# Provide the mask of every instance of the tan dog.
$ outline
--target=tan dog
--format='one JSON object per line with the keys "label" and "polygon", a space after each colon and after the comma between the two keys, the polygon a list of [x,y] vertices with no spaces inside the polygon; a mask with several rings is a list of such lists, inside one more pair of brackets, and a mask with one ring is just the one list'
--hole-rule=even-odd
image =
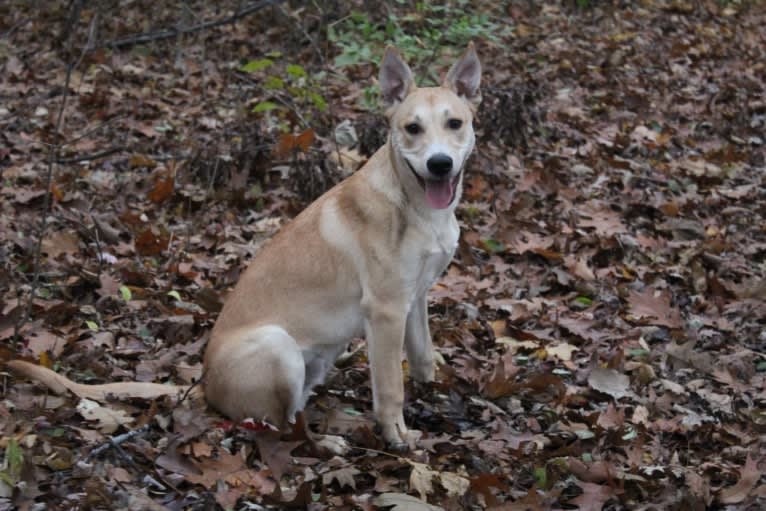
{"label": "tan dog", "polygon": [[[480,64],[472,44],[450,70],[441,87],[417,88],[410,70],[395,49],[387,49],[380,71],[380,85],[390,123],[389,141],[357,172],[315,201],[261,249],[228,298],[212,332],[204,360],[204,390],[208,403],[235,421],[251,417],[285,427],[305,405],[313,387],[321,382],[351,339],[364,334],[368,345],[375,415],[385,441],[394,448],[404,448],[414,441],[403,420],[404,397],[401,353],[404,346],[413,379],[430,382],[434,376],[434,360],[427,315],[427,292],[449,263],[458,244],[459,228],[454,212],[462,191],[463,167],[474,146],[473,113],[480,100]],[[51,385],[72,388],[69,380],[38,366],[18,361],[10,363],[14,369]],[[343,439],[328,436],[322,444],[338,452],[344,448]],[[156,384],[120,383],[159,391]]]}

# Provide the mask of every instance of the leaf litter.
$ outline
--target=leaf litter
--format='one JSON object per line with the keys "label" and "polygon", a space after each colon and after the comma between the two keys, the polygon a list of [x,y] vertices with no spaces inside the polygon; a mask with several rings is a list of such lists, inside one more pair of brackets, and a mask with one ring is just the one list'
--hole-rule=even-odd
{"label": "leaf litter", "polygon": [[[318,455],[304,433],[283,438],[259,423],[233,424],[193,399],[97,400],[45,394],[38,386],[8,378],[1,410],[0,508],[283,509],[761,509],[766,498],[762,433],[766,427],[765,174],[764,7],[756,2],[506,3],[479,1],[466,12],[484,12],[512,29],[493,41],[477,38],[484,69],[484,101],[477,118],[477,152],[468,165],[465,193],[458,212],[463,234],[457,257],[430,296],[431,328],[440,363],[435,384],[407,384],[406,422],[423,433],[419,448],[403,457],[383,453],[371,419],[370,373],[363,349],[354,349],[317,393],[305,415],[312,430],[344,435],[356,448],[341,459]],[[43,13],[26,4],[0,7],[0,82],[5,95],[0,113],[0,333],[2,361],[20,357],[50,367],[80,383],[134,380],[188,384],[198,381],[202,349],[226,294],[258,247],[321,192],[360,164],[384,139],[382,117],[359,106],[376,74],[375,55],[338,70],[327,65],[340,50],[322,30],[362,8],[353,1],[295,8],[286,5],[179,38],[87,51],[72,78],[51,194],[52,208],[42,243],[39,284],[18,344],[12,342],[31,287],[45,191],[43,180],[66,66],[86,43],[93,19],[100,37],[117,38],[157,26],[176,26],[185,11],[204,21],[239,8],[234,1],[216,9],[202,1],[158,6],[141,0],[122,7],[120,17],[86,4],[70,34],[63,33],[71,2],[55,2]],[[390,9],[366,12],[373,24],[395,17],[415,30],[425,18],[406,4],[390,4]],[[283,77],[273,67],[248,74],[242,64],[264,59],[285,64]],[[291,92],[266,89],[268,78],[296,79]],[[310,80],[320,84],[326,110],[310,105]],[[89,457],[109,437],[118,445]],[[443,71],[438,54],[428,67]]]}

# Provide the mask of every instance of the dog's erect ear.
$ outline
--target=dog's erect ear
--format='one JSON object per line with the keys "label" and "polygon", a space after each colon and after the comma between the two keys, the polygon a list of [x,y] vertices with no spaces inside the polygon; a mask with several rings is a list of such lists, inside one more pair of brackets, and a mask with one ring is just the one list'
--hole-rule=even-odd
{"label": "dog's erect ear", "polygon": [[398,51],[393,47],[389,46],[386,50],[380,69],[379,82],[382,96],[387,106],[391,106],[404,100],[414,86],[411,70],[401,57]]}
{"label": "dog's erect ear", "polygon": [[459,60],[453,64],[446,77],[443,85],[449,88],[459,96],[463,97],[476,108],[481,101],[481,95],[479,90],[481,75],[481,65],[479,60],[473,43],[471,42]]}

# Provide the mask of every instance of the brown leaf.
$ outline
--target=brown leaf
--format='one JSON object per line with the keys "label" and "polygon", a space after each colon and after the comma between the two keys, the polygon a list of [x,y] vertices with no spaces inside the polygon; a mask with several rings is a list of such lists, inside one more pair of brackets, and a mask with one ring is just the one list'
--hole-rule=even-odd
{"label": "brown leaf", "polygon": [[758,469],[757,462],[748,454],[745,464],[740,471],[740,479],[735,485],[723,489],[719,492],[718,499],[721,504],[738,504],[745,500],[750,494],[755,487],[763,473]]}
{"label": "brown leaf", "polygon": [[617,429],[623,427],[625,420],[625,412],[624,408],[617,409],[613,403],[609,403],[606,410],[600,414],[597,421],[597,425],[605,429]]}
{"label": "brown leaf", "polygon": [[159,176],[156,180],[153,188],[148,194],[148,198],[153,202],[158,204],[163,202],[173,195],[174,187],[174,178],[169,171],[163,176]]}
{"label": "brown leaf", "polygon": [[584,511],[602,511],[604,503],[615,494],[614,489],[609,486],[584,482],[579,485],[583,490],[583,494],[567,502],[579,506],[579,510]]}
{"label": "brown leaf", "polygon": [[159,255],[168,248],[170,239],[168,234],[164,230],[157,232],[152,228],[147,228],[138,235],[135,242],[136,250],[140,255],[147,256],[152,256]]}
{"label": "brown leaf", "polygon": [[35,357],[39,357],[44,353],[48,352],[55,358],[60,356],[66,344],[66,340],[63,338],[47,330],[37,328],[34,332],[30,333],[27,342],[27,347]]}
{"label": "brown leaf", "polygon": [[67,231],[60,231],[51,234],[45,237],[42,242],[42,251],[47,254],[50,258],[55,259],[64,254],[73,255],[79,252],[79,237],[76,233]]}
{"label": "brown leaf", "polygon": [[496,365],[491,375],[482,388],[482,394],[491,399],[495,399],[513,394],[516,389],[514,378],[516,374],[520,371],[520,368],[514,365],[511,357],[503,357]]}
{"label": "brown leaf", "polygon": [[134,154],[128,159],[128,164],[131,169],[138,168],[145,168],[154,169],[157,165],[156,161],[144,155],[138,154]]}
{"label": "brown leaf", "polygon": [[582,227],[594,228],[596,233],[603,236],[612,236],[616,234],[620,234],[627,233],[628,231],[622,220],[622,215],[618,212],[613,210],[606,205],[598,205],[589,203],[578,210],[579,216],[578,225]]}
{"label": "brown leaf", "polygon": [[545,509],[550,509],[550,507],[545,506],[538,492],[537,488],[534,485],[529,488],[527,495],[513,502],[509,502],[496,506],[491,507],[486,511],[542,511]]}
{"label": "brown leaf", "polygon": [[484,498],[487,505],[491,506],[497,504],[497,499],[491,489],[494,488],[504,491],[508,490],[508,484],[506,479],[500,477],[499,475],[491,473],[482,473],[470,480],[471,484],[471,489],[475,492],[480,493]]}
{"label": "brown leaf", "polygon": [[209,489],[214,488],[221,479],[233,487],[245,486],[259,494],[269,494],[274,491],[276,485],[269,477],[268,471],[257,471],[247,467],[245,459],[239,453],[231,455],[224,450],[220,450],[216,459],[209,458],[195,464],[201,473],[197,474],[186,474],[185,478],[192,483],[199,484]]}
{"label": "brown leaf", "polygon": [[307,152],[310,148],[315,139],[315,134],[313,128],[309,128],[297,136],[295,142],[297,147],[301,149],[303,152]]}
{"label": "brown leaf", "polygon": [[680,312],[677,308],[671,306],[669,292],[666,290],[656,290],[648,287],[641,292],[630,290],[628,301],[631,308],[630,312],[632,316],[649,324],[665,326],[669,328],[680,328],[683,324]]}
{"label": "brown leaf", "polygon": [[353,477],[361,473],[359,470],[351,466],[344,467],[324,473],[322,477],[323,484],[329,485],[335,480],[341,488],[346,487],[356,490],[356,483]]}
{"label": "brown leaf", "polygon": [[315,137],[314,130],[309,128],[298,135],[286,134],[281,135],[277,145],[274,150],[275,157],[284,158],[289,156],[295,151],[301,150],[299,151],[307,152],[313,142]]}
{"label": "brown leaf", "polygon": [[261,460],[268,465],[275,480],[279,481],[289,465],[292,461],[291,451],[305,442],[301,440],[286,442],[280,440],[280,433],[276,432],[269,431],[256,434],[256,442],[260,455]]}

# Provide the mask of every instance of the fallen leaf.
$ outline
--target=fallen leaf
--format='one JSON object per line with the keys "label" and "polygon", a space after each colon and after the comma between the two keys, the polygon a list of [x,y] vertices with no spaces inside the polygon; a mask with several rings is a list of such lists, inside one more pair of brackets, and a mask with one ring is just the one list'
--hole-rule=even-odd
{"label": "fallen leaf", "polygon": [[439,474],[440,483],[445,490],[446,490],[449,497],[458,497],[464,495],[469,489],[471,484],[470,480],[455,473],[451,472],[443,472]]}
{"label": "fallen leaf", "polygon": [[327,472],[322,475],[322,480],[325,485],[329,485],[336,480],[341,488],[346,487],[356,490],[356,483],[354,477],[355,476],[361,473],[358,469],[348,466]]}
{"label": "fallen leaf", "polygon": [[730,487],[724,488],[719,492],[718,501],[722,504],[738,504],[745,500],[750,494],[760,479],[762,472],[758,469],[757,462],[748,454],[745,464],[740,471],[740,479],[736,484]]}
{"label": "fallen leaf", "polygon": [[420,494],[421,498],[425,498],[429,494],[433,492],[433,486],[432,481],[434,477],[438,476],[438,472],[431,470],[428,465],[411,461],[408,462],[412,467],[409,480],[410,488],[416,491]]}
{"label": "fallen leaf", "polygon": [[588,383],[593,389],[611,396],[615,399],[619,399],[629,394],[629,386],[630,382],[628,376],[619,372],[614,369],[597,367],[593,369],[588,377]]}
{"label": "fallen leaf", "polygon": [[562,343],[555,345],[546,347],[547,355],[553,356],[557,358],[562,361],[570,361],[572,357],[572,352],[579,350],[579,348],[573,345],[566,343]]}
{"label": "fallen leaf", "polygon": [[584,511],[602,511],[604,505],[614,494],[614,489],[609,486],[583,482],[578,485],[584,490],[582,494],[568,501],[567,503],[577,505],[579,510]]}
{"label": "fallen leaf", "polygon": [[89,399],[81,399],[77,406],[77,410],[86,420],[98,422],[96,426],[101,432],[108,434],[112,434],[121,426],[127,426],[133,423],[134,419],[121,410],[112,409]]}
{"label": "fallen leaf", "polygon": [[666,326],[669,328],[680,328],[683,324],[680,313],[676,308],[671,306],[669,293],[665,290],[655,290],[651,288],[647,288],[642,292],[631,290],[628,297],[628,302],[631,308],[630,311],[632,316],[649,324]]}
{"label": "fallen leaf", "polygon": [[55,259],[64,254],[73,255],[79,253],[79,237],[75,232],[65,231],[60,231],[51,234],[43,239],[42,244],[42,251],[48,255],[51,259]]}
{"label": "fallen leaf", "polygon": [[431,505],[415,497],[406,494],[396,493],[385,493],[373,499],[372,503],[379,507],[389,509],[392,511],[445,511],[442,507]]}

